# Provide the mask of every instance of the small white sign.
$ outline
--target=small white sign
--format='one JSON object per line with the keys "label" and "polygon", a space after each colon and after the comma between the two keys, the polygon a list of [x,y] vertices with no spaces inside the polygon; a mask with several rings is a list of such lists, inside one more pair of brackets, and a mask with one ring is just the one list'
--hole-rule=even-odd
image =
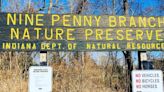
{"label": "small white sign", "polygon": [[141,61],[147,61],[147,53],[145,52],[140,54],[141,56]]}
{"label": "small white sign", "polygon": [[46,59],[47,57],[47,53],[40,53],[40,62],[44,62],[48,59]]}
{"label": "small white sign", "polygon": [[31,66],[29,72],[29,92],[52,92],[52,68],[48,66]]}
{"label": "small white sign", "polygon": [[133,70],[132,73],[132,80],[133,92],[163,92],[163,74],[161,70]]}

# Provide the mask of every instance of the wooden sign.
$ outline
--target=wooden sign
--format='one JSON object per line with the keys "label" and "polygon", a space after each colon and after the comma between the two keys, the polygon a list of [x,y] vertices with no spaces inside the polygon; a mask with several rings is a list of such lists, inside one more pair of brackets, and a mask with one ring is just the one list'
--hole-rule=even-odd
{"label": "wooden sign", "polygon": [[68,14],[64,15],[52,14],[32,14],[4,13],[0,13],[0,50],[3,51],[96,51],[119,50],[164,50],[164,30],[163,32],[164,24],[164,17],[144,17],[138,16],[140,17],[128,16],[130,17],[122,16],[112,16],[104,15],[100,16],[90,15],[76,15]]}

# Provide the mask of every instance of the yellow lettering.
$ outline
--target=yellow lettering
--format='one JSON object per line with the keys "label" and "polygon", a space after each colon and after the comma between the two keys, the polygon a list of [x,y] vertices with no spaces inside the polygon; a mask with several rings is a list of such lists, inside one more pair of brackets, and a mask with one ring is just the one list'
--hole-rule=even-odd
{"label": "yellow lettering", "polygon": [[66,26],[71,26],[69,23],[69,21],[70,15],[63,15],[63,25]]}
{"label": "yellow lettering", "polygon": [[106,32],[106,40],[113,40],[112,36],[111,38],[112,34],[110,32],[114,31],[110,29],[107,29]]}
{"label": "yellow lettering", "polygon": [[84,16],[84,26],[88,26],[86,25],[92,26],[92,16]]}
{"label": "yellow lettering", "polygon": [[109,16],[109,27],[116,27],[116,17],[114,16]]}
{"label": "yellow lettering", "polygon": [[34,29],[36,32],[36,39],[40,39],[40,30],[41,32],[42,28],[34,28]]}
{"label": "yellow lettering", "polygon": [[119,16],[119,23],[120,27],[126,27],[126,17],[124,16]]}
{"label": "yellow lettering", "polygon": [[97,28],[98,27],[100,22],[101,16],[95,16],[96,24]]}
{"label": "yellow lettering", "polygon": [[143,40],[143,31],[141,30],[136,30],[136,40]]}
{"label": "yellow lettering", "polygon": [[148,20],[148,25],[151,27],[155,27],[156,25],[154,22],[152,25],[153,20],[155,23],[155,18],[153,17],[149,17]]}
{"label": "yellow lettering", "polygon": [[90,29],[86,29],[85,32],[86,40],[88,40],[90,36],[94,35],[93,34],[93,31]]}
{"label": "yellow lettering", "polygon": [[152,40],[152,37],[153,31],[151,30],[152,31],[146,30],[147,39],[150,40]]}
{"label": "yellow lettering", "polygon": [[161,27],[161,24],[164,24],[164,17],[162,17],[162,20],[159,16],[158,19],[158,26]]}
{"label": "yellow lettering", "polygon": [[123,31],[124,30],[118,30],[116,34],[118,35],[116,36],[118,40],[123,40],[124,38],[123,33],[122,35]]}
{"label": "yellow lettering", "polygon": [[[28,21],[29,23],[29,24],[33,26],[34,22],[34,18],[33,14],[28,15],[30,14],[25,14],[25,25],[28,25]],[[31,16],[30,17],[30,15],[31,15]]]}
{"label": "yellow lettering", "polygon": [[17,27],[16,30],[13,28],[12,27],[10,31],[12,32],[10,33],[11,37],[9,38],[14,39],[14,37],[17,39],[19,39],[19,29]]}
{"label": "yellow lettering", "polygon": [[23,38],[21,39],[26,39],[24,38],[30,39],[30,36],[28,28],[25,28],[24,31]]}
{"label": "yellow lettering", "polygon": [[146,17],[138,17],[139,28],[140,27],[146,27]]}
{"label": "yellow lettering", "polygon": [[103,30],[101,29],[96,29],[96,40],[102,40]]}
{"label": "yellow lettering", "polygon": [[156,40],[159,41],[163,41],[161,33],[164,31],[161,30],[157,30],[155,31],[156,33]]}
{"label": "yellow lettering", "polygon": [[52,15],[52,17],[51,15],[52,19],[51,23],[52,21],[52,26],[54,26],[56,22],[58,22],[60,20],[60,16],[58,15]]}
{"label": "yellow lettering", "polygon": [[11,21],[13,25],[16,25],[16,14],[13,14],[13,17],[12,14],[8,13],[7,16],[7,25],[11,25],[10,24]]}
{"label": "yellow lettering", "polygon": [[67,40],[75,40],[75,38],[73,36],[72,32],[76,30],[74,29],[68,28],[67,31]]}
{"label": "yellow lettering", "polygon": [[[76,16],[74,14],[73,19],[73,25],[76,26],[82,26],[82,20],[80,15]],[[77,19],[77,17],[78,17],[78,18]]]}
{"label": "yellow lettering", "polygon": [[51,27],[50,32],[50,36],[48,38],[48,30],[49,29],[45,28],[45,39],[47,40],[51,40],[53,37],[53,29]]}
{"label": "yellow lettering", "polygon": [[130,33],[134,30],[126,30],[126,40],[133,40],[132,35],[132,33]]}
{"label": "yellow lettering", "polygon": [[41,14],[36,14],[36,26],[43,26],[43,18],[41,18],[45,15]]}
{"label": "yellow lettering", "polygon": [[136,27],[136,23],[134,17],[132,17],[134,16],[130,17],[130,27],[134,27],[132,26]]}
{"label": "yellow lettering", "polygon": [[61,41],[63,39],[62,36],[64,32],[63,29],[59,28],[56,28],[56,38],[58,41],[60,37]]}

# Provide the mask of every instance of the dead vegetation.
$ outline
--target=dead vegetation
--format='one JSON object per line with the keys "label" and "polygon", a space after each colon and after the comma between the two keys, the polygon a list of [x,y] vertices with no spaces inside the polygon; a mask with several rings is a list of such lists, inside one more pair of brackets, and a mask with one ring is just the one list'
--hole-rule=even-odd
{"label": "dead vegetation", "polygon": [[[68,55],[69,57],[67,58],[73,58],[68,61],[65,61],[63,56],[61,60],[59,53],[50,53],[54,55],[53,56],[50,62],[50,66],[53,67],[53,92],[127,92],[128,87],[126,83],[130,83],[127,80],[127,74],[126,70],[125,65],[121,65],[120,62],[123,59],[118,59],[117,56],[117,52],[109,52],[107,56],[105,57],[100,58],[100,63],[98,64],[88,55],[84,56],[84,61],[80,60],[78,60],[72,56]],[[0,52],[0,92],[28,92],[28,70],[31,65],[35,65],[35,64],[32,60],[31,53],[29,52]],[[153,58],[154,64],[155,69],[161,69],[163,66],[163,58],[159,59]]]}
{"label": "dead vegetation", "polygon": [[[60,61],[62,62],[55,62],[51,63],[51,65],[53,68],[53,92],[125,92],[121,85],[119,84],[118,83],[113,86],[110,81],[112,81],[111,78],[112,78],[110,73],[112,68],[112,66],[110,65],[108,66],[109,72],[106,73],[108,73],[107,76],[104,76],[105,72],[103,66],[99,65],[96,64],[95,61],[88,56],[85,57],[85,61],[82,65],[78,60],[74,59],[68,63],[69,62]],[[31,58],[28,54],[27,52],[15,53],[17,52],[4,52],[6,53],[1,53],[0,66],[1,67],[0,72],[0,92],[28,92],[28,69],[30,65],[32,59],[29,58]],[[117,81],[120,82],[122,81]]]}

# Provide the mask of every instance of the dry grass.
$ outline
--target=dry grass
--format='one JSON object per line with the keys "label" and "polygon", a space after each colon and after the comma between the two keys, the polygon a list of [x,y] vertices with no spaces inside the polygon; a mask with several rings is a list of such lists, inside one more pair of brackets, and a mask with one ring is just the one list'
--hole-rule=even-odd
{"label": "dry grass", "polygon": [[17,70],[12,70],[10,71],[0,71],[0,92],[28,92],[27,89],[27,81],[26,81],[23,79],[21,74],[16,73]]}
{"label": "dry grass", "polygon": [[[102,69],[93,62],[93,60],[87,57],[86,59],[87,63],[86,61],[83,65],[78,62],[77,60],[73,60],[72,63],[68,64],[67,64],[64,62],[58,63],[54,63],[51,65],[53,68],[54,73],[53,71],[54,76],[53,81],[53,92],[124,92],[120,90],[122,89],[116,90],[108,86],[105,85],[104,73],[103,69]],[[22,74],[21,70],[19,68],[15,68],[11,70],[0,70],[0,92],[28,92],[28,79],[23,77]]]}

